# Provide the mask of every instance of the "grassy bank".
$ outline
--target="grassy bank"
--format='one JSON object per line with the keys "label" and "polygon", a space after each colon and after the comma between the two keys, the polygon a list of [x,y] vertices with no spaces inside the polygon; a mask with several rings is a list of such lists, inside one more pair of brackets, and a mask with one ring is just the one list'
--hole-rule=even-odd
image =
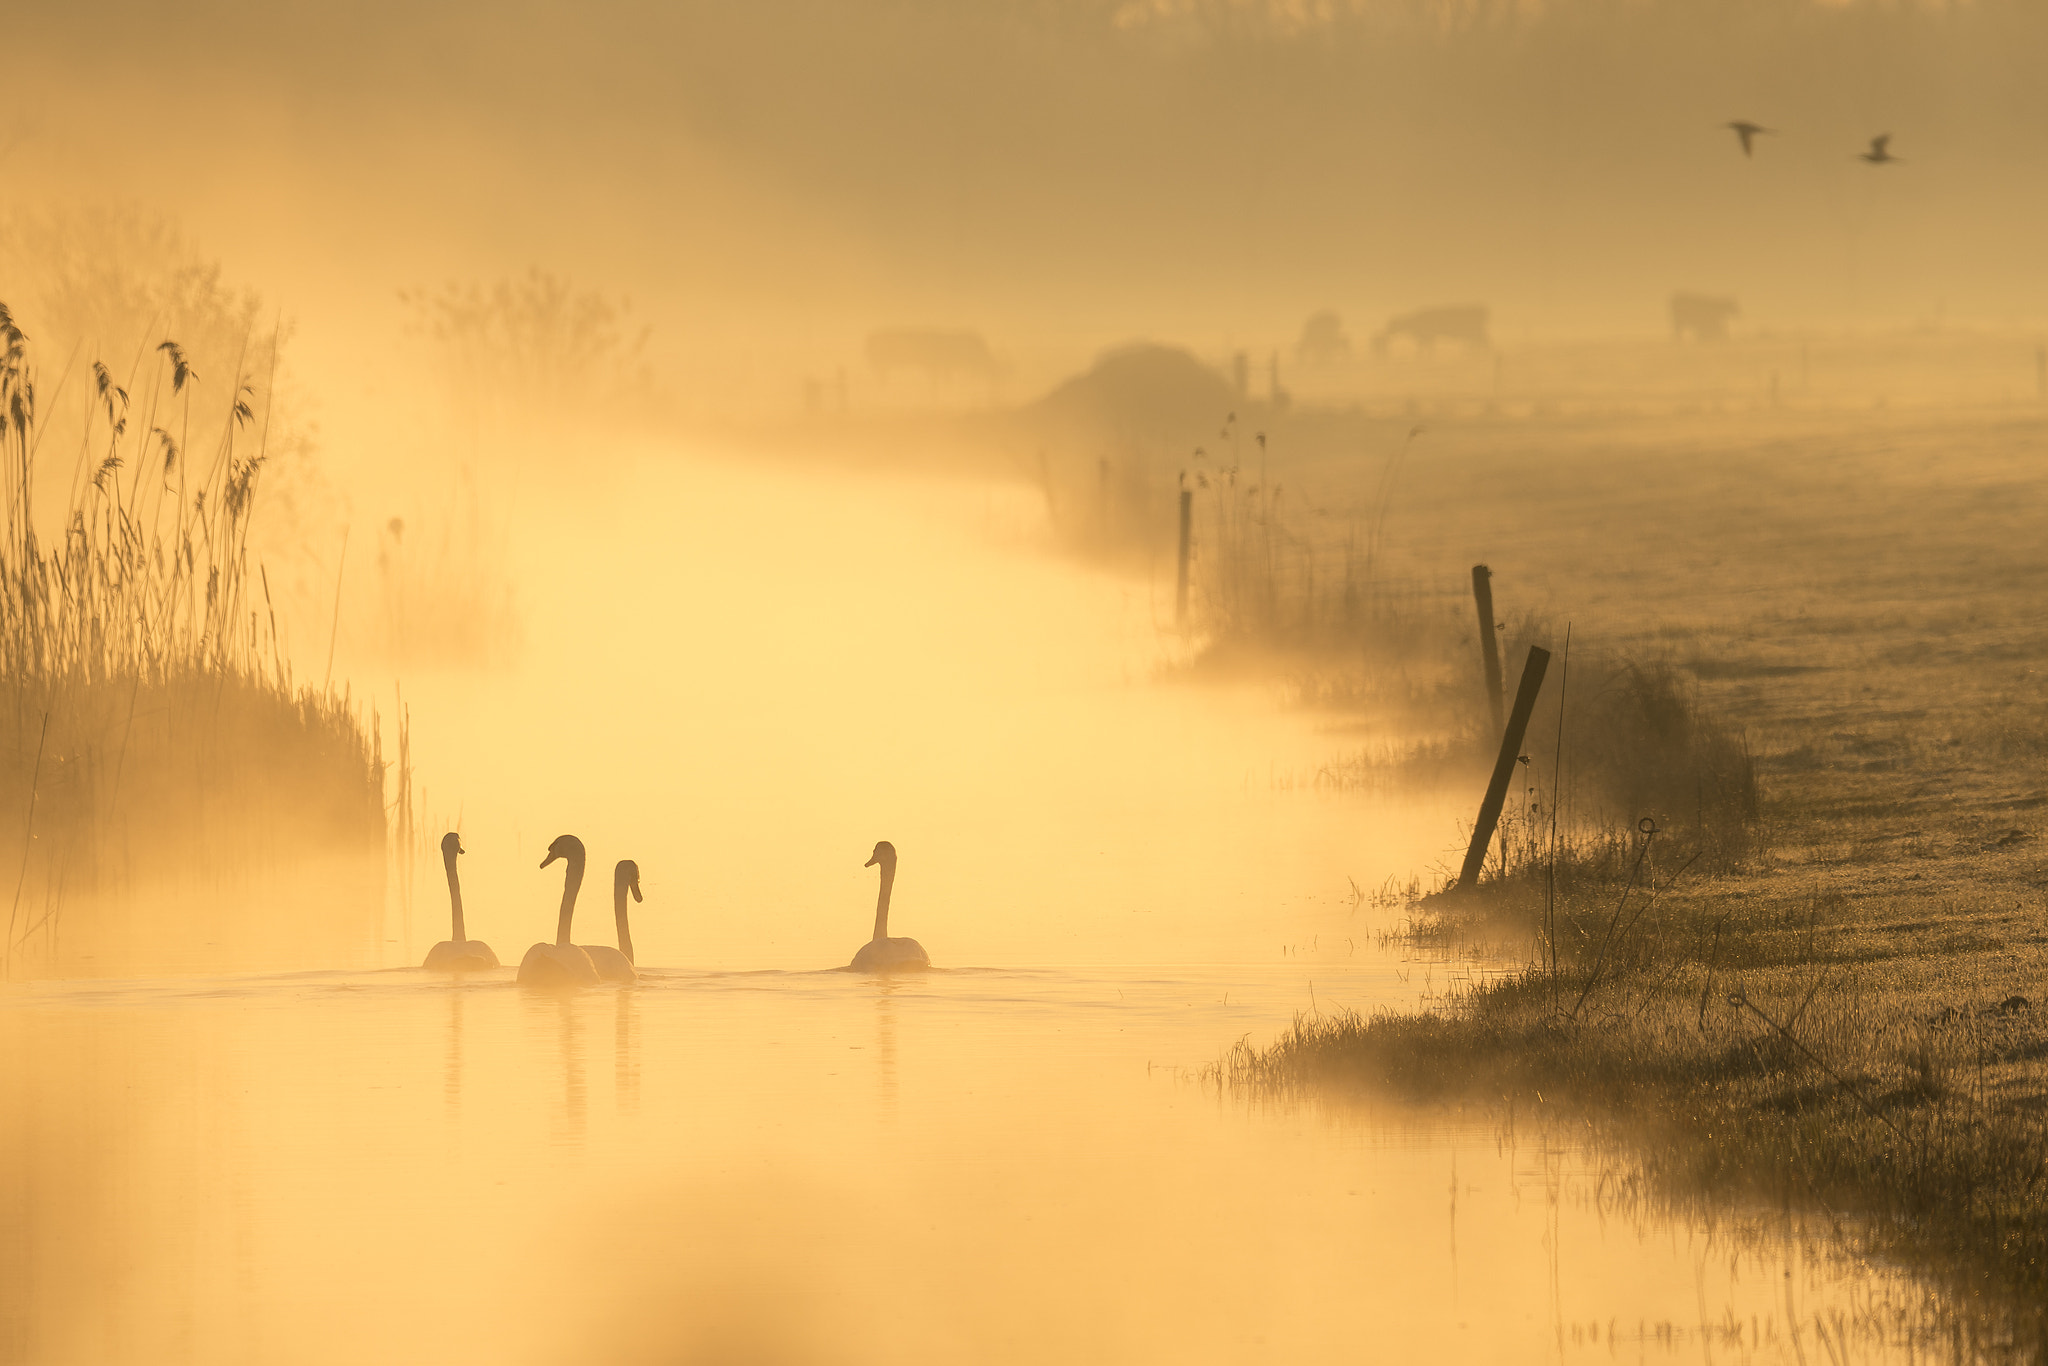
{"label": "grassy bank", "polygon": [[1657,1187],[1678,1198],[1737,1196],[1790,1201],[1840,1217],[1850,1242],[1926,1270],[2028,1353],[2048,1347],[2048,866],[2036,826],[2040,797],[2000,792],[1992,770],[2027,766],[1943,744],[1913,764],[1830,775],[1807,755],[1777,755],[1754,813],[1733,802],[1693,827],[1673,821],[1651,836],[1622,825],[1561,836],[1554,865],[1541,814],[1509,828],[1506,856],[1475,889],[1432,895],[1417,908],[1413,932],[1450,952],[1480,948],[1523,958],[1525,967],[1462,991],[1421,1015],[1314,1015],[1263,1048],[1242,1044],[1218,1064],[1216,1079],[1235,1091],[1315,1093],[1391,1087],[1414,1095],[1504,1097],[1585,1116],[1639,1157]]}
{"label": "grassy bank", "polygon": [[[1530,640],[1558,649],[1554,621],[1572,621],[1575,645],[1563,764],[1554,762],[1555,661],[1497,856],[1477,889],[1424,901],[1414,926],[1445,952],[1487,948],[1525,965],[1409,1017],[1309,1017],[1267,1047],[1235,1049],[1215,1075],[1232,1088],[1331,1094],[1359,1086],[1513,1099],[1591,1120],[1675,1200],[1759,1196],[1837,1215],[1849,1240],[1923,1270],[2028,1356],[2048,1345],[2048,772],[2048,634],[2037,611],[2048,563],[2034,528],[2048,508],[2036,471],[2048,430],[2038,414],[1961,410],[1938,414],[1708,416],[1687,424],[1603,423],[1501,439],[1476,427],[1434,430],[1439,458],[1405,465],[1390,556],[1433,555],[1445,580],[1471,559],[1494,565],[1497,601],[1532,605]],[[1407,753],[1370,734],[1328,765],[1337,785],[1431,779],[1477,803],[1481,771],[1440,739]],[[1706,773],[1752,776],[1718,803],[1686,773],[1687,755]],[[1554,900],[1547,807],[1562,808]],[[1646,725],[1688,711],[1706,730]],[[1662,832],[1646,841],[1633,826],[1648,814]],[[1634,687],[1650,704],[1614,712]]]}
{"label": "grassy bank", "polygon": [[[35,372],[25,331],[0,306],[0,485],[8,510],[0,549],[0,827],[17,860],[0,959],[7,967],[111,962],[160,942],[218,942],[250,897],[249,879],[319,861],[322,884],[368,899],[373,924],[382,884],[384,767],[375,736],[343,694],[296,685],[280,644],[266,578],[247,549],[264,467],[267,390],[251,375],[205,390],[182,349],[167,339],[122,378],[103,365],[47,380]],[[45,444],[39,402],[58,402],[67,388],[77,405],[62,461]],[[151,915],[143,904],[184,907],[180,915]]]}

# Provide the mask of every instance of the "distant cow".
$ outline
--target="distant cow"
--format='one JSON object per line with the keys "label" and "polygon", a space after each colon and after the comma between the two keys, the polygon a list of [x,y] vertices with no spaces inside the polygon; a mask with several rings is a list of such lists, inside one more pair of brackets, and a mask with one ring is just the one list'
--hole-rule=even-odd
{"label": "distant cow", "polygon": [[934,385],[947,386],[964,379],[991,382],[998,376],[998,366],[986,342],[977,332],[907,328],[878,330],[870,334],[866,342],[866,359],[886,382],[896,371],[908,370],[920,372]]}
{"label": "distant cow", "polygon": [[1295,349],[1297,359],[1304,364],[1317,365],[1332,364],[1351,356],[1352,343],[1343,326],[1341,318],[1335,311],[1325,309],[1315,313],[1307,319]]}
{"label": "distant cow", "polygon": [[1711,296],[1686,292],[1672,294],[1669,306],[1673,337],[1681,339],[1689,335],[1697,342],[1727,340],[1729,320],[1741,313],[1735,298],[1724,296]]}
{"label": "distant cow", "polygon": [[1491,346],[1488,331],[1489,310],[1481,306],[1458,306],[1425,309],[1395,317],[1372,339],[1376,353],[1385,354],[1392,339],[1407,337],[1419,348],[1432,350],[1445,341],[1467,344],[1483,350]]}

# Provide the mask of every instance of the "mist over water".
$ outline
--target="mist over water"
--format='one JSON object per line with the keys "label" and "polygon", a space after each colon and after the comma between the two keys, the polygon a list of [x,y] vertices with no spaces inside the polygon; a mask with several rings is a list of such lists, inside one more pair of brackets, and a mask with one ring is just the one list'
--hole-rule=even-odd
{"label": "mist over water", "polygon": [[[1300,977],[1225,973],[959,971],[891,985],[837,974],[651,972],[639,989],[557,999],[501,986],[427,990],[384,974],[188,980],[169,989],[56,987],[8,1005],[9,1085],[34,1100],[35,1185],[15,1184],[13,1265],[34,1267],[38,1291],[6,1301],[5,1330],[24,1358],[46,1361],[687,1361],[1276,1361],[1365,1352],[1480,1360],[1793,1355],[1826,1339],[1864,1360],[1924,1360],[1926,1330],[1911,1288],[1887,1275],[1844,1278],[1821,1232],[1783,1221],[1673,1225],[1617,1195],[1616,1172],[1586,1165],[1563,1136],[1470,1115],[1247,1113],[1149,1063],[1197,1035],[1268,1025],[1297,997]],[[1319,963],[1318,994],[1357,1004],[1414,998],[1389,972]],[[91,1134],[90,1164],[58,1145]]]}
{"label": "mist over water", "polygon": [[[859,867],[876,839],[891,839],[904,856],[892,921],[958,965],[1213,962],[1269,957],[1280,942],[1241,916],[1272,897],[1331,896],[1419,871],[1447,830],[1435,809],[1374,810],[1301,790],[1327,751],[1311,720],[1277,715],[1260,689],[1215,693],[1153,682],[1175,647],[1158,625],[1172,610],[1144,584],[1076,567],[1052,555],[1041,498],[1022,489],[820,474],[798,483],[723,460],[647,451],[540,509],[515,584],[529,632],[520,664],[501,674],[413,678],[407,683],[425,809],[463,832],[469,926],[491,941],[541,937],[558,883],[532,868],[555,833],[582,832],[599,867],[626,856],[642,864],[648,900],[634,932],[652,961],[791,968],[833,966],[866,937],[875,873]],[[438,869],[422,867],[415,902],[424,925],[436,924]],[[1299,870],[1276,887],[1275,866]]]}
{"label": "mist over water", "polygon": [[[451,984],[410,967],[448,925],[438,868],[426,851],[351,963],[321,962],[322,941],[271,943],[273,972],[209,974],[204,952],[127,965],[134,976],[17,986],[6,999],[11,1291],[0,1324],[19,1359],[52,1362],[391,1361],[1289,1361],[1366,1352],[1482,1360],[1784,1352],[1822,1339],[1865,1360],[1918,1360],[1936,1326],[1909,1282],[1845,1262],[1803,1217],[1674,1217],[1632,1193],[1628,1171],[1563,1134],[1485,1109],[1247,1107],[1194,1080],[1226,1040],[1269,1035],[1298,1010],[1410,1008],[1494,965],[1421,956],[1384,937],[1404,913],[1352,894],[1417,872],[1453,823],[1440,804],[1322,794],[1295,781],[1330,740],[1259,693],[1160,685],[1153,672],[1176,647],[1149,589],[1050,554],[1041,499],[949,480],[769,474],[705,454],[651,449],[517,507],[515,590],[529,633],[513,666],[410,676],[406,687],[427,831],[459,826],[468,929],[509,959],[551,933],[559,870],[534,866],[555,833],[583,833],[595,867],[635,857],[648,897],[633,909],[641,983],[562,996],[514,987],[508,969]],[[831,971],[868,932],[871,839],[892,838],[904,856],[891,929],[923,939],[938,970],[895,981]],[[604,878],[585,887],[577,939],[610,942]]]}
{"label": "mist over water", "polygon": [[[1527,944],[1425,951],[1398,891],[1440,885],[1461,854],[1478,791],[1451,762],[1373,767],[1478,725],[1469,566],[1494,564],[1509,659],[1559,621],[1690,666],[1735,642],[1778,653],[1720,662],[1737,689],[1814,669],[1804,615],[1869,608],[1931,631],[1986,573],[1975,544],[2028,544],[2048,360],[2038,226],[2048,214],[2048,13],[2033,4],[1062,0],[1022,3],[247,6],[114,1],[6,15],[11,116],[0,132],[0,291],[36,424],[13,422],[7,629],[40,648],[22,566],[41,547],[46,583],[144,585],[67,619],[73,672],[11,677],[0,864],[21,845],[0,1003],[0,1360],[30,1363],[1821,1360],[1973,1359],[1949,1302],[1792,1205],[1675,1200],[1584,1128],[1490,1104],[1415,1106],[1381,1095],[1246,1099],[1207,1070],[1237,1041],[1270,1042],[1300,1013],[1414,1011],[1523,965]],[[521,953],[554,937],[565,833],[589,849],[573,942],[613,943],[611,867],[638,863],[637,984],[549,994],[515,984]],[[899,851],[889,930],[928,949],[933,972],[892,978],[842,971],[874,924],[877,840]],[[438,841],[456,831],[467,931],[506,966],[452,980],[418,966],[451,925]],[[1185,617],[1174,591],[1179,524],[1195,579]],[[221,716],[269,739],[210,750]],[[204,543],[148,540],[170,509]],[[104,640],[151,635],[120,670]]]}

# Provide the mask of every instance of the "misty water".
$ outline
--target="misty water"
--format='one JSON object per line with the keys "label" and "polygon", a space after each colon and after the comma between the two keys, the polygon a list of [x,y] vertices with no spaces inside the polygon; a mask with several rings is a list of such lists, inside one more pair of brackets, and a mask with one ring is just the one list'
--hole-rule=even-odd
{"label": "misty water", "polygon": [[[771,471],[653,451],[568,483],[507,492],[523,643],[508,666],[405,676],[422,822],[417,860],[382,905],[336,901],[315,878],[222,922],[268,921],[269,935],[143,934],[120,962],[4,988],[0,1355],[39,1362],[629,1362],[1557,1360],[1909,1360],[1927,1352],[1922,1292],[1898,1273],[1846,1261],[1808,1216],[1733,1208],[1708,1219],[1629,1198],[1623,1159],[1488,1107],[1417,1110],[1370,1096],[1316,1106],[1254,1102],[1202,1085],[1198,1072],[1240,1037],[1266,1042],[1300,1010],[1414,1008],[1490,964],[1430,962],[1386,937],[1405,912],[1354,892],[1431,873],[1458,834],[1456,804],[1320,792],[1312,775],[1347,742],[1262,691],[1166,684],[1171,601],[1141,577],[1086,570],[1051,554],[1036,495],[973,484]],[[536,866],[554,835],[580,834],[593,858],[576,938],[610,943],[609,863],[637,859],[647,900],[633,909],[641,982],[556,996],[517,988],[511,969],[451,984],[414,967],[449,922],[433,841],[459,828],[469,931],[509,963],[552,930],[560,871]],[[889,981],[837,971],[869,932],[877,838],[902,851],[891,930],[923,941],[938,970]]]}

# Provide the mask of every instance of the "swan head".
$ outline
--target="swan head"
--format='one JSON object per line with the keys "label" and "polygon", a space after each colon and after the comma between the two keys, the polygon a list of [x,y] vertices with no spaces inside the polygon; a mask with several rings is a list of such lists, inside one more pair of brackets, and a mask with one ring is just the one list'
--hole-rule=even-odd
{"label": "swan head", "polygon": [[440,841],[440,846],[444,859],[452,860],[454,856],[464,853],[458,833],[452,831],[445,834]]}
{"label": "swan head", "polygon": [[636,862],[632,860],[620,860],[615,869],[615,891],[622,890],[629,891],[634,901],[638,902],[643,900],[639,883],[639,870]]}
{"label": "swan head", "polygon": [[863,866],[873,866],[880,863],[884,868],[893,868],[897,861],[897,853],[893,844],[887,841],[880,841],[875,845],[871,857]]}
{"label": "swan head", "polygon": [[566,859],[574,865],[581,865],[585,857],[585,849],[580,839],[572,835],[563,835],[556,838],[550,845],[546,856],[539,866],[545,868],[559,859]]}

